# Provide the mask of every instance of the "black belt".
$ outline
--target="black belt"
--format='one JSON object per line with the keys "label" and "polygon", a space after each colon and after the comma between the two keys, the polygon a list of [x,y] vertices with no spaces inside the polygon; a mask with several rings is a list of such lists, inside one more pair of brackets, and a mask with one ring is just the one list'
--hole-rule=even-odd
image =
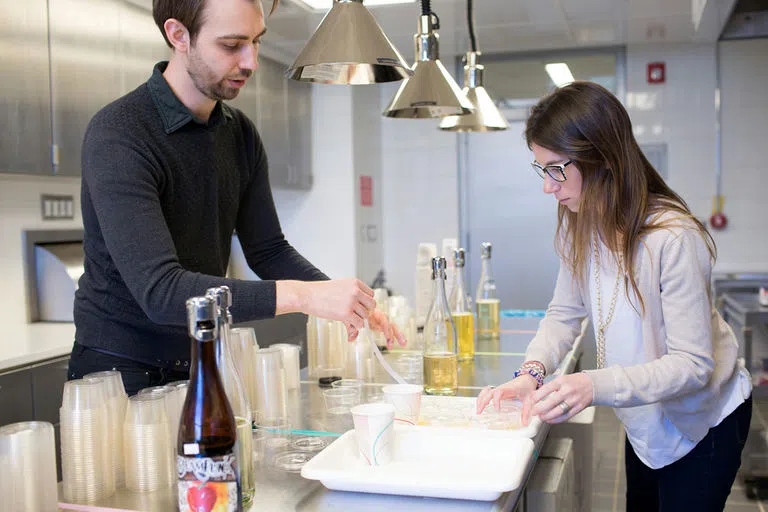
{"label": "black belt", "polygon": [[90,350],[107,355],[143,364],[148,366],[165,369],[173,371],[186,372],[190,372],[191,363],[189,359],[164,360],[165,359],[147,359],[135,356],[118,353],[99,348],[91,347],[75,343],[77,345]]}

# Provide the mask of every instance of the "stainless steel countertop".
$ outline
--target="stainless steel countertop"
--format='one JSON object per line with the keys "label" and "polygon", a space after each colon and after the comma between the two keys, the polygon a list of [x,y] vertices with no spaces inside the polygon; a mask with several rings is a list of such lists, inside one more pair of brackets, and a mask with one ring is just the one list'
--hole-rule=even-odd
{"label": "stainless steel countertop", "polygon": [[[385,506],[399,510],[418,511],[450,510],[503,511],[514,510],[520,500],[524,487],[502,495],[496,502],[470,501],[331,491],[326,489],[320,482],[303,479],[299,474],[286,473],[262,467],[256,471],[256,494],[251,511],[263,510],[276,511],[293,510],[297,511],[380,510]],[[460,369],[460,383],[459,396],[476,396],[484,385],[498,385],[508,380],[523,361],[525,349],[533,334],[527,331],[531,323],[530,319],[502,318],[502,332],[498,340],[478,344],[474,364],[463,364]],[[322,389],[313,381],[303,380],[299,389],[290,391],[287,397],[289,417],[294,431],[313,431],[332,438],[353,428],[351,415],[335,415],[327,413],[322,396]],[[98,503],[100,510],[111,509],[162,512],[176,509],[175,487],[167,490],[143,494],[120,490],[113,496]],[[375,383],[366,384],[362,400],[366,399],[365,393],[379,393],[382,386],[393,381],[377,363]],[[581,336],[573,349],[564,359],[559,369],[563,373],[571,373],[581,352]],[[534,439],[536,450],[528,465],[526,482],[532,472],[536,457],[548,434],[549,426],[544,424]],[[389,359],[397,356],[397,350],[384,355]],[[525,322],[525,328],[520,328],[521,320]],[[306,368],[301,376],[306,379]]]}

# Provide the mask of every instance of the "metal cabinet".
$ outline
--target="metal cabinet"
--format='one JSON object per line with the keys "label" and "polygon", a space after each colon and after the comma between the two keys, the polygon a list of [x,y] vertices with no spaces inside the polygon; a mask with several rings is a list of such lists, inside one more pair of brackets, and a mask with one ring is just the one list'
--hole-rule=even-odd
{"label": "metal cabinet", "polygon": [[0,375],[0,426],[12,423],[34,420],[32,388],[29,372],[21,370]]}
{"label": "metal cabinet", "polygon": [[59,411],[61,405],[64,385],[67,379],[69,356],[33,367],[27,371],[31,385],[32,395],[33,415],[34,421],[45,421],[53,424],[55,437],[57,471],[58,479],[61,480],[61,437]]}
{"label": "metal cabinet", "polygon": [[51,138],[50,87],[46,0],[0,0],[0,173],[15,173],[49,174],[51,170]]}
{"label": "metal cabinet", "polygon": [[53,141],[57,156],[54,161],[54,173],[62,175],[81,175],[81,148],[85,130],[92,116],[103,106],[120,96],[119,41],[119,13],[118,2],[111,0],[50,0],[49,6],[51,80]]}
{"label": "metal cabinet", "polygon": [[241,90],[237,98],[229,103],[241,110],[253,121],[261,137],[268,156],[271,187],[275,188],[310,189],[313,183],[311,165],[311,85],[284,79],[284,65],[260,56],[258,69],[246,87]]}
{"label": "metal cabinet", "polygon": [[53,424],[57,450],[56,455],[58,478],[61,479],[60,441],[60,430],[59,413],[64,385],[67,379],[69,356],[59,359],[19,369],[0,375],[0,426],[18,422],[33,421],[45,421]]}

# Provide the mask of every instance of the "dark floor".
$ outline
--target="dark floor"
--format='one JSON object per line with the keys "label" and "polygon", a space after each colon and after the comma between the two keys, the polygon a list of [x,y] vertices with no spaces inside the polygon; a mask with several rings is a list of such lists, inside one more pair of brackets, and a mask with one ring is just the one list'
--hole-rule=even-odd
{"label": "dark floor", "polygon": [[[625,497],[626,483],[624,467],[624,431],[611,408],[597,407],[595,423],[595,470],[592,509],[597,512],[620,512],[625,510]],[[742,470],[754,457],[756,452],[762,451],[767,442],[757,434],[762,430],[768,431],[768,398],[755,399],[750,437],[742,459]],[[726,512],[768,512],[768,499],[760,501],[752,501],[747,498],[744,483],[740,475],[735,482],[725,508]]]}

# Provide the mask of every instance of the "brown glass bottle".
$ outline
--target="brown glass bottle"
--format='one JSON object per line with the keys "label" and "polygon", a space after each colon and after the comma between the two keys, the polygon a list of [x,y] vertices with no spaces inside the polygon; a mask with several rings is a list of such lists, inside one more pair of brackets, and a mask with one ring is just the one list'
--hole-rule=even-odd
{"label": "brown glass bottle", "polygon": [[192,341],[192,364],[188,391],[181,414],[177,450],[178,490],[178,503],[180,512],[209,512],[215,508],[228,512],[241,511],[241,492],[236,452],[236,422],[216,365],[216,346],[219,333],[219,326],[216,303],[211,298],[195,297],[186,302],[189,331]]}

